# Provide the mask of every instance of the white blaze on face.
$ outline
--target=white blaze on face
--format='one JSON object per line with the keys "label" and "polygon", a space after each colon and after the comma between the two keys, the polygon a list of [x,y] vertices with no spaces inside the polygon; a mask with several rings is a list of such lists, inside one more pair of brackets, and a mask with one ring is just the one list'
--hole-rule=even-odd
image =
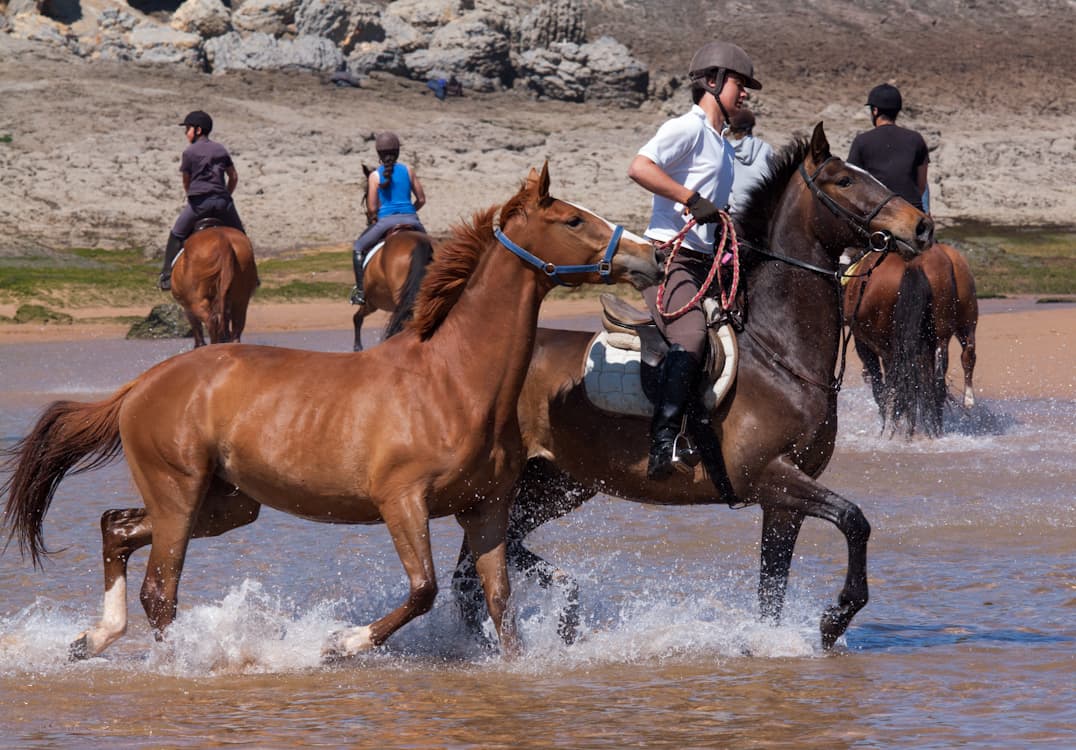
{"label": "white blaze on face", "polygon": [[866,170],[855,165],[845,162],[845,166],[849,169],[865,177],[879,186],[884,188],[881,182]]}
{"label": "white blaze on face", "polygon": [[[563,202],[576,208],[594,217],[603,222],[609,227],[611,231],[615,231],[616,225],[593,211],[581,205],[571,201],[564,200]],[[646,244],[646,240],[642,237],[626,229],[623,230],[622,237],[631,241],[642,244]]]}

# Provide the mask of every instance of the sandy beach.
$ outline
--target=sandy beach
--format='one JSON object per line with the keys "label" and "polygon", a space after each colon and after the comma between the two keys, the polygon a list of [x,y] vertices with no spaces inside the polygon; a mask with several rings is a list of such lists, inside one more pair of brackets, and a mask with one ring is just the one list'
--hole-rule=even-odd
{"label": "sandy beach", "polygon": [[[992,398],[1043,398],[1076,399],[1076,304],[1036,304],[1034,297],[981,300],[977,342],[978,361],[975,371],[976,395]],[[256,297],[252,304],[245,338],[249,341],[260,333],[301,330],[340,330],[341,350],[346,352],[351,334],[351,307],[337,302],[259,303]],[[74,324],[0,324],[0,360],[4,359],[5,344],[124,338],[129,325],[112,323],[78,322],[86,319],[122,316],[145,316],[146,308],[79,308]],[[552,328],[565,318],[593,319],[595,331],[600,307],[596,299],[550,300],[543,306],[542,323]],[[954,340],[950,346],[949,388],[956,393],[961,383],[958,343]],[[861,383],[860,366],[854,352],[849,350],[848,383]],[[384,313],[376,313],[369,318],[363,331],[368,338],[388,320]],[[11,314],[1,305],[0,314]]]}

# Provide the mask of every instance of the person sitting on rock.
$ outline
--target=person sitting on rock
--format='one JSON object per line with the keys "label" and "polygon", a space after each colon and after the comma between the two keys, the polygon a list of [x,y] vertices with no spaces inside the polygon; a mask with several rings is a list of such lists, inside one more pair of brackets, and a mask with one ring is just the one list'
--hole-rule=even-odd
{"label": "person sitting on rock", "polygon": [[194,230],[197,221],[208,218],[215,218],[227,226],[245,231],[231,196],[238,184],[238,175],[228,150],[222,144],[208,139],[213,127],[212,118],[205,111],[191,111],[180,124],[184,129],[189,145],[182,154],[180,168],[184,190],[187,196],[187,202],[176,221],[168,237],[163,265],[158,282],[159,290],[170,291],[172,267],[185,241]]}
{"label": "person sitting on rock", "polygon": [[369,174],[367,189],[367,210],[369,217],[377,217],[355,241],[353,247],[353,264],[356,283],[351,295],[350,302],[355,305],[365,304],[363,281],[365,255],[395,226],[408,226],[422,232],[426,231],[416,214],[426,201],[424,191],[413,169],[399,162],[400,141],[393,132],[384,132],[376,135],[375,146],[380,162],[378,169]]}

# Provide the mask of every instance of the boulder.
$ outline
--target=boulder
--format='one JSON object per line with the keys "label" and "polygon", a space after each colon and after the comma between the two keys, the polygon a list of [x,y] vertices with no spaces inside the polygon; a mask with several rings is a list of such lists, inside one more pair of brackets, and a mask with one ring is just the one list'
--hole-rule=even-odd
{"label": "boulder", "polygon": [[465,17],[459,20],[452,21],[435,32],[427,49],[418,50],[405,55],[405,63],[412,77],[421,80],[433,78],[448,78],[454,74],[467,88],[479,91],[493,91],[504,85],[510,85],[513,75],[510,59],[510,41],[504,33],[492,29],[478,17]]}
{"label": "boulder", "polygon": [[299,6],[299,0],[246,0],[232,14],[231,21],[234,29],[241,32],[266,34],[276,37],[294,33],[296,16]]}
{"label": "boulder", "polygon": [[204,70],[204,59],[202,51],[202,38],[196,34],[180,31],[171,27],[148,23],[142,23],[130,32],[129,41],[134,53],[134,57],[138,62],[154,64],[182,64]]}
{"label": "boulder", "polygon": [[209,69],[215,72],[234,70],[304,70],[316,72],[330,72],[338,69],[344,61],[343,54],[330,40],[309,35],[302,35],[293,39],[278,39],[266,33],[254,33],[244,37],[234,31],[204,42],[204,49]]}
{"label": "boulder", "polygon": [[222,35],[231,30],[231,11],[219,0],[185,0],[174,13],[172,17],[171,26],[180,31],[197,34],[206,39]]}
{"label": "boulder", "polygon": [[473,6],[473,2],[467,3],[463,0],[398,0],[389,4],[385,14],[397,17],[408,25],[428,34],[432,34],[442,27],[462,17],[465,11],[465,3]]}
{"label": "boulder", "polygon": [[568,42],[580,45],[586,43],[586,27],[583,0],[547,0],[536,5],[523,19],[519,26],[519,48],[524,51],[532,49],[547,48],[556,43]]}
{"label": "boulder", "polygon": [[594,42],[582,45],[591,74],[591,82],[586,94],[586,101],[604,101],[618,104],[623,107],[636,107],[646,100],[649,84],[649,72],[647,66],[633,57],[627,48],[612,37],[604,36]]}
{"label": "boulder", "polygon": [[132,324],[126,336],[127,339],[147,339],[188,338],[193,337],[193,332],[184,312],[179,305],[172,303],[163,303],[154,307],[144,320]]}
{"label": "boulder", "polygon": [[380,8],[372,3],[355,0],[302,0],[296,15],[296,29],[298,33],[318,36],[330,39],[347,53],[359,42],[383,42],[386,36]]}

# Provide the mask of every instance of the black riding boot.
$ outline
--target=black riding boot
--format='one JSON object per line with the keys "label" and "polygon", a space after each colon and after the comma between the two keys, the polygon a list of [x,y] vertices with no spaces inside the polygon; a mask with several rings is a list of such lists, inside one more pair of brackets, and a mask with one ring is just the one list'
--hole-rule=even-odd
{"label": "black riding boot", "polygon": [[171,289],[171,282],[172,266],[183,245],[183,239],[171,233],[170,232],[165,251],[163,266],[159,277],[158,288],[163,291],[167,291]]}
{"label": "black riding boot", "polygon": [[701,369],[701,365],[694,355],[675,344],[667,353],[661,365],[662,369],[659,400],[656,404],[650,432],[651,444],[647,474],[650,479],[659,480],[670,476],[674,467],[673,455],[676,438],[681,431],[686,408],[694,396]]}
{"label": "black riding boot", "polygon": [[351,293],[350,300],[350,304],[355,305],[361,305],[365,304],[365,294],[363,284],[364,268],[363,259],[363,255],[353,252],[353,266],[356,283]]}

